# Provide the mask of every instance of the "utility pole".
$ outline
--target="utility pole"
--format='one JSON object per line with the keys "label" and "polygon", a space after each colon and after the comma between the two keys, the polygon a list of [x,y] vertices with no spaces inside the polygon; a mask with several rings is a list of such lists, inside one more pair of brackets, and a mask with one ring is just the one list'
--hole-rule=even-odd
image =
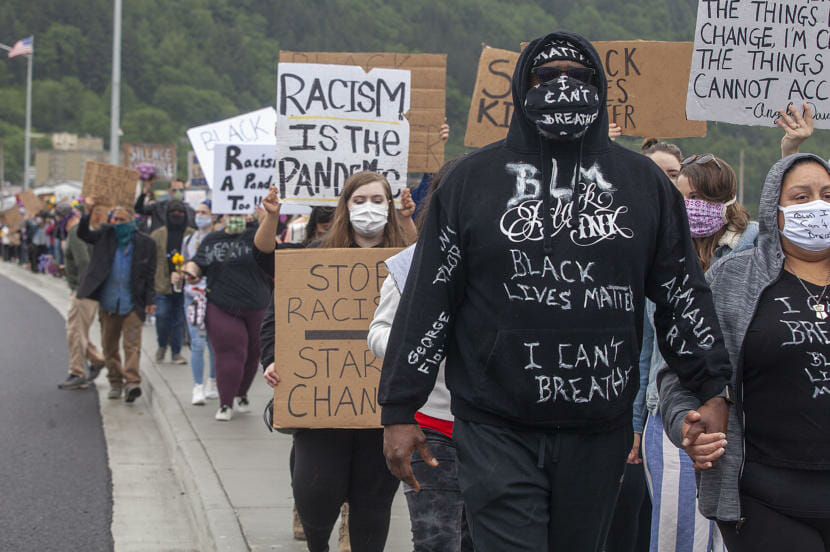
{"label": "utility pole", "polygon": [[120,91],[121,69],[121,19],[122,5],[121,0],[114,0],[113,29],[113,48],[112,71],[111,102],[110,156],[109,154],[110,165],[118,165],[120,119]]}

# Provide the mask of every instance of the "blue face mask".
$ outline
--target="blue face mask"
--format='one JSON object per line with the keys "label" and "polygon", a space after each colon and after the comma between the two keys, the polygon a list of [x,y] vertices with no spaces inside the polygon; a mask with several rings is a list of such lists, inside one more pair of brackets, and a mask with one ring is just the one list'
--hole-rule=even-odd
{"label": "blue face mask", "polygon": [[118,246],[124,247],[128,245],[132,239],[135,228],[135,223],[131,220],[130,222],[122,223],[114,225]]}
{"label": "blue face mask", "polygon": [[203,229],[207,228],[211,225],[212,221],[212,217],[208,215],[209,216],[195,216],[195,223],[199,229]]}

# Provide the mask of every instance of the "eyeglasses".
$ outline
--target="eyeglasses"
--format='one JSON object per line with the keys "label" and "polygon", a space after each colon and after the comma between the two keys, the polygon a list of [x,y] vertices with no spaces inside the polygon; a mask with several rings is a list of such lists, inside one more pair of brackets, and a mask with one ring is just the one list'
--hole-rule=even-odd
{"label": "eyeglasses", "polygon": [[711,153],[700,155],[692,155],[688,157],[681,162],[681,166],[686,166],[693,163],[696,164],[703,165],[710,162],[714,162],[718,168],[718,170],[722,168],[715,156]]}
{"label": "eyeglasses", "polygon": [[586,67],[575,67],[567,69],[563,69],[547,66],[543,66],[532,69],[540,83],[546,83],[557,79],[564,75],[580,81],[584,83],[589,83],[593,77],[594,73],[593,69]]}

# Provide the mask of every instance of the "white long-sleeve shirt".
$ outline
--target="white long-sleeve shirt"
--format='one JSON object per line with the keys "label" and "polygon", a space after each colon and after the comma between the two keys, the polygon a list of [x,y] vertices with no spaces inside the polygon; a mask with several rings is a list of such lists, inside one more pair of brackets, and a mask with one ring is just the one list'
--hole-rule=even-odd
{"label": "white long-sleeve shirt", "polygon": [[[370,326],[367,341],[370,349],[377,358],[384,358],[391,328],[401,297],[401,293],[394,278],[391,274],[384,281],[381,290],[379,303]],[[430,417],[448,421],[454,420],[450,407],[451,397],[445,382],[445,364],[443,360],[439,367],[435,385],[426,402],[419,412]]]}

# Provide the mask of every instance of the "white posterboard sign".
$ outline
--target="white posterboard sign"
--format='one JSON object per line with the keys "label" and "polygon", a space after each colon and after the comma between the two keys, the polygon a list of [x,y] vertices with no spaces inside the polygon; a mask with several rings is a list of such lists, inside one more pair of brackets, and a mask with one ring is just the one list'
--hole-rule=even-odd
{"label": "white posterboard sign", "polygon": [[383,174],[389,182],[396,199],[406,184],[410,127],[405,115],[410,110],[411,75],[409,70],[375,68],[368,72],[357,66],[293,63],[280,63],[278,67],[277,106],[277,154],[276,181],[284,204],[324,205],[333,206],[337,202],[347,178],[357,171],[370,170]]}
{"label": "white posterboard sign", "polygon": [[210,169],[214,166],[213,153],[217,144],[250,144],[269,145],[273,148],[276,143],[274,132],[276,120],[276,111],[272,106],[224,120],[192,128],[186,132],[204,173],[209,187],[214,188],[215,179]]}
{"label": "white posterboard sign", "polygon": [[[215,178],[215,184],[212,190],[212,214],[251,214],[269,192],[270,187],[274,185],[276,160],[274,145],[240,144],[217,144],[213,151],[213,174]],[[310,212],[310,207],[301,205],[287,205],[283,204],[279,214],[301,214]]]}
{"label": "white posterboard sign", "polygon": [[699,0],[693,53],[686,108],[687,119],[717,121],[754,126],[774,126],[779,111],[792,103],[799,109],[807,102],[814,114],[816,128],[830,128],[830,2],[817,2],[813,0],[793,0],[786,2],[763,2],[732,0]]}

